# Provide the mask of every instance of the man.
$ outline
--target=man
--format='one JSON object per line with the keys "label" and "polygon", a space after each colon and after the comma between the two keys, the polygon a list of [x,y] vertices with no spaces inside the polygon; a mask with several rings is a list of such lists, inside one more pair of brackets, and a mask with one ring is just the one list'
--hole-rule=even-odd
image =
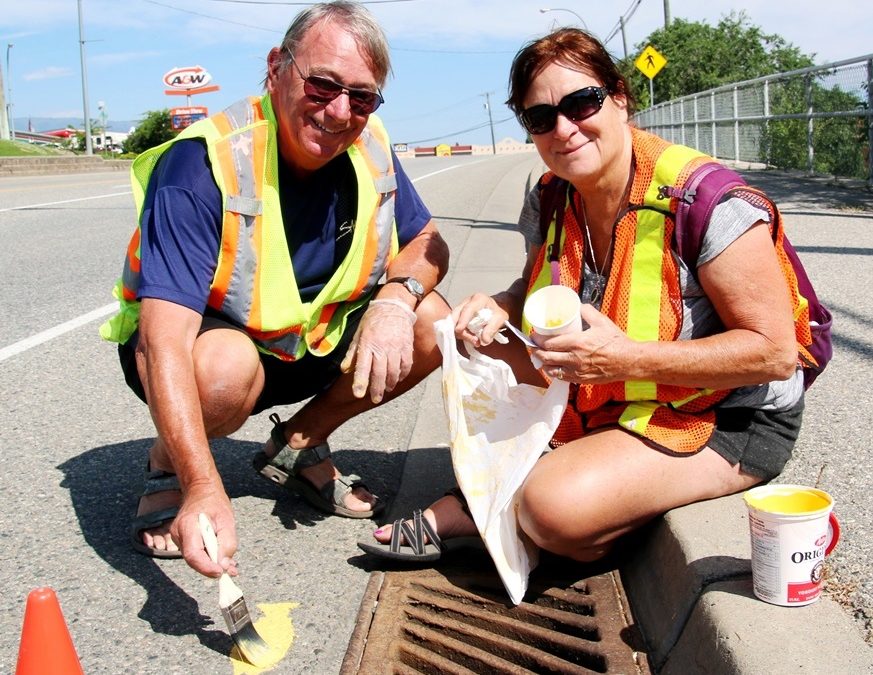
{"label": "man", "polygon": [[[148,404],[157,430],[132,531],[133,547],[149,556],[183,557],[192,568],[208,576],[237,572],[232,558],[238,546],[233,513],[210,452],[208,439],[234,433],[252,413],[312,398],[284,424],[273,414],[274,431],[254,465],[264,476],[289,487],[322,510],[349,517],[372,517],[381,505],[356,476],[342,476],[331,461],[327,438],[343,422],[410,389],[440,364],[432,323],[449,312],[448,304],[432,290],[447,271],[448,249],[391,150],[382,122],[370,114],[382,103],[381,88],[390,69],[386,39],[371,15],[358,4],[338,2],[313,6],[296,17],[281,44],[267,54],[266,95],[238,102],[220,114],[189,127],[174,141],[138,157],[132,172],[140,218],[116,292],[122,310],[100,330],[105,337],[122,343],[119,349],[127,383]],[[202,511],[213,521],[219,542],[219,565],[211,562],[203,549],[197,518]]]}

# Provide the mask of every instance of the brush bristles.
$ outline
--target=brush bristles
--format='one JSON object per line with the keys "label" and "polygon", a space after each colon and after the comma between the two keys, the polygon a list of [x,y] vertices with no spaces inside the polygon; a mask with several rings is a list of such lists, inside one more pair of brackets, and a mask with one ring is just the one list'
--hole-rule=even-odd
{"label": "brush bristles", "polygon": [[258,666],[267,665],[273,661],[270,647],[257,631],[252,622],[244,598],[241,597],[227,607],[220,608],[229,632],[234,642],[244,657],[252,664]]}

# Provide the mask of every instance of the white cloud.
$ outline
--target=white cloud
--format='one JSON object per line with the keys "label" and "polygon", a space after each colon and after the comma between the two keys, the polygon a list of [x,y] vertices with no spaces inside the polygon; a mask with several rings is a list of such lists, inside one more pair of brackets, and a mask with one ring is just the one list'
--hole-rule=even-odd
{"label": "white cloud", "polygon": [[22,76],[25,81],[31,81],[53,79],[69,77],[75,73],[71,68],[67,67],[50,66],[45,68],[27,73]]}
{"label": "white cloud", "polygon": [[163,53],[159,51],[143,51],[139,52],[132,52],[116,53],[98,54],[88,57],[88,61],[89,65],[106,66],[138,61],[160,56]]}

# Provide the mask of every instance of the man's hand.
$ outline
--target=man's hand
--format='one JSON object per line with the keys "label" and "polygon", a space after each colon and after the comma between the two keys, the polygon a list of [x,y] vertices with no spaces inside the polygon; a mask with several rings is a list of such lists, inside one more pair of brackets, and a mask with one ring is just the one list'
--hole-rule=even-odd
{"label": "man's hand", "polygon": [[371,301],[361,320],[341,367],[343,372],[349,372],[354,361],[353,394],[358,398],[363,398],[369,386],[371,401],[376,404],[381,402],[385,393],[393,390],[395,386],[409,374],[413,362],[414,328],[416,315],[403,301],[392,299],[378,299]]}
{"label": "man's hand", "polygon": [[[185,491],[182,504],[171,528],[171,535],[182,551],[186,563],[196,571],[208,577],[219,577],[224,571],[233,576],[237,575],[236,561],[232,559],[237,549],[237,540],[234,517],[230,502],[222,488],[217,490],[213,486],[201,487],[194,486]],[[204,545],[199,526],[199,513],[205,513],[212,523],[218,540],[218,564],[213,563],[204,549]]]}

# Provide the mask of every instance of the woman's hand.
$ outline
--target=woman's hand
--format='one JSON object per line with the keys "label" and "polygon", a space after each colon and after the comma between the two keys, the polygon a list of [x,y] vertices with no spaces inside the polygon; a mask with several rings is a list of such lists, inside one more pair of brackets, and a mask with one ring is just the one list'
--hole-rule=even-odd
{"label": "woman's hand", "polygon": [[632,379],[630,367],[634,358],[634,342],[607,317],[589,304],[583,304],[580,313],[584,325],[589,325],[586,330],[554,336],[543,336],[535,333],[532,337],[541,347],[532,353],[543,363],[542,370],[547,376],[575,383],[598,384]]}
{"label": "woman's hand", "polygon": [[[471,343],[475,347],[487,346],[495,339],[495,335],[503,328],[505,322],[508,318],[507,312],[499,306],[493,297],[481,293],[477,293],[466,298],[452,310],[452,316],[455,323],[455,334],[458,339]],[[476,316],[484,318],[480,321]],[[481,310],[487,310],[481,314]]]}

